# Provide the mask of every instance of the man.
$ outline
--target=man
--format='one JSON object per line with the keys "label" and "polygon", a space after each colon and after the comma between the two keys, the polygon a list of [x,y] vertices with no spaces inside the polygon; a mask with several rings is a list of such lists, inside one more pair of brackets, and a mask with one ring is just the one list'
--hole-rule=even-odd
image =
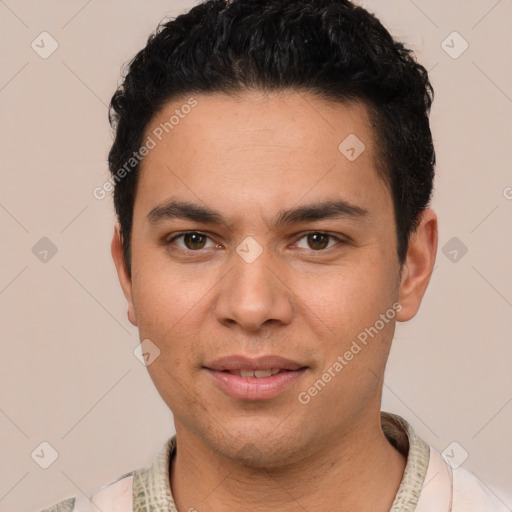
{"label": "man", "polygon": [[112,253],[132,324],[138,327],[150,377],[174,416],[176,432],[150,468],[139,469],[102,488],[89,500],[66,500],[49,511],[277,511],[441,512],[502,511],[507,509],[466,470],[454,470],[418,436],[404,419],[380,411],[384,373],[396,321],[407,321],[416,315],[433,270],[437,245],[437,218],[430,206],[435,159],[428,119],[433,93],[426,71],[402,44],[395,42],[374,16],[345,0],[236,0],[230,3],[211,0],[164,24],[135,58],[110,105],[115,138],[109,157],[118,220],[112,242]]}

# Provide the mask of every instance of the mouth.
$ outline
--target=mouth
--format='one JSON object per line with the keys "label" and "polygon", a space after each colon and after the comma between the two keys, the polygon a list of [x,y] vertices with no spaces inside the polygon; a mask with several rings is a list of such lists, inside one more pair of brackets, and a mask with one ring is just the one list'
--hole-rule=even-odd
{"label": "mouth", "polygon": [[243,356],[229,356],[231,357],[221,358],[203,367],[211,375],[221,391],[232,398],[245,401],[268,400],[276,397],[295,384],[307,372],[308,367],[297,362],[278,356],[265,356],[257,358],[250,358]]}
{"label": "mouth", "polygon": [[276,369],[262,370],[223,370],[223,371],[232,375],[235,375],[246,378],[263,378],[270,377],[279,373],[290,371],[294,370],[289,370],[274,368]]}
{"label": "mouth", "polygon": [[[291,371],[306,367],[303,364],[277,355],[268,355],[257,357],[250,357],[242,355],[235,355],[220,358],[204,366],[208,369],[215,371],[238,372],[259,372],[264,371],[273,374],[283,371]],[[253,377],[258,375],[249,375]]]}

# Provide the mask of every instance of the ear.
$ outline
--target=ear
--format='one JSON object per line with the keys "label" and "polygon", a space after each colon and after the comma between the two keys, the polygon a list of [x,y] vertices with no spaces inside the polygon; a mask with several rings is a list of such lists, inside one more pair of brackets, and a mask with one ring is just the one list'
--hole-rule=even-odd
{"label": "ear", "polygon": [[117,222],[114,228],[114,233],[111,244],[111,252],[117,272],[120,284],[124,295],[128,303],[128,320],[136,327],[137,323],[135,311],[132,294],[132,286],[131,277],[127,270],[123,252],[122,240],[122,236],[119,222]]}
{"label": "ear", "polygon": [[438,241],[437,217],[434,211],[430,209],[427,209],[422,212],[419,224],[415,232],[411,234],[406,258],[403,264],[399,293],[399,301],[402,306],[396,317],[398,321],[408,321],[416,315],[428,285],[433,269],[435,263]]}

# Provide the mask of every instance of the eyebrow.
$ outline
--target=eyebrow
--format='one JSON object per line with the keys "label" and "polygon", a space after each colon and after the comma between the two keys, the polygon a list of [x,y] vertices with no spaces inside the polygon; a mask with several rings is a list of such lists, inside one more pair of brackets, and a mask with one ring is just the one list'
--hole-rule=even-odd
{"label": "eyebrow", "polygon": [[[369,212],[365,209],[340,199],[321,202],[313,203],[278,212],[273,223],[275,227],[281,227],[292,224],[339,218],[346,218],[355,219],[364,218]],[[146,215],[151,225],[155,225],[165,220],[184,219],[206,224],[217,225],[231,228],[232,224],[218,212],[208,207],[184,201],[172,199],[154,208]]]}

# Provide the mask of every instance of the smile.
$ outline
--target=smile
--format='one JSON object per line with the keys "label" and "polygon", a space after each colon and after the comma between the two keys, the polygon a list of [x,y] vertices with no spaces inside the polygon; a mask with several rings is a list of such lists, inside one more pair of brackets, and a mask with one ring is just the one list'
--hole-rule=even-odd
{"label": "smile", "polygon": [[268,355],[255,358],[242,355],[234,355],[215,360],[203,367],[212,378],[219,390],[229,397],[239,400],[248,401],[269,400],[277,397],[296,384],[304,375],[308,367],[298,362],[275,355]]}

